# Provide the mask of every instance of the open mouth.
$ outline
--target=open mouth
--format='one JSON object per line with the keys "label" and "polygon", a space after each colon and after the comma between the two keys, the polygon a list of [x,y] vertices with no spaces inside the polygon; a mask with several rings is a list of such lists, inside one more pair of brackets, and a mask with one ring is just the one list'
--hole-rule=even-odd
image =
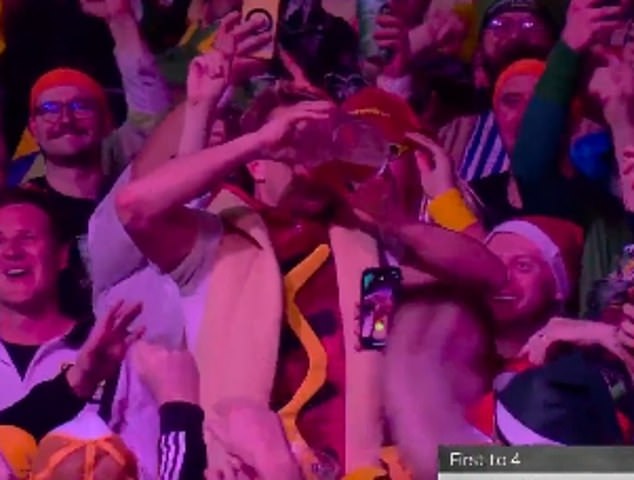
{"label": "open mouth", "polygon": [[5,269],[3,273],[4,273],[5,277],[9,278],[10,279],[17,279],[21,278],[25,276],[29,273],[28,269],[24,268],[11,268],[9,269]]}

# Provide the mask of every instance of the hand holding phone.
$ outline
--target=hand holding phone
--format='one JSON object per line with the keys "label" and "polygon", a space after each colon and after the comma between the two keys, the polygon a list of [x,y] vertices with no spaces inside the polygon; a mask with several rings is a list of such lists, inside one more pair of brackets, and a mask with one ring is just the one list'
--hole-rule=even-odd
{"label": "hand holding phone", "polygon": [[395,267],[368,268],[362,273],[361,290],[361,297],[359,321],[359,344],[362,349],[379,350],[384,348],[387,340],[388,330],[394,314],[402,283],[402,275],[400,269]]}
{"label": "hand holding phone", "polygon": [[269,32],[273,40],[268,44],[257,51],[251,54],[252,57],[267,60],[272,59],[275,53],[275,41],[277,33],[280,8],[280,0],[243,0],[242,12],[243,21],[256,20],[262,20],[263,27],[260,32]]}
{"label": "hand holding phone", "polygon": [[561,35],[562,41],[573,50],[580,53],[585,51],[598,42],[605,44],[609,42],[610,34],[624,23],[623,6],[619,3],[615,4],[615,0],[604,0],[603,4],[593,0],[571,0],[566,19],[566,24]]}

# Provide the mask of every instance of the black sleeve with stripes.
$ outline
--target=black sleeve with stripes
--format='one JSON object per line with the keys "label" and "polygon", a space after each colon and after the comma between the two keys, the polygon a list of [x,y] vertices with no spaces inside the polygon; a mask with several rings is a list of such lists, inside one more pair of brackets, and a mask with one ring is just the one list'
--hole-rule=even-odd
{"label": "black sleeve with stripes", "polygon": [[161,431],[159,443],[159,480],[204,480],[204,473],[207,465],[206,450],[203,433],[203,427],[204,413],[199,406],[184,402],[168,402],[159,408]]}

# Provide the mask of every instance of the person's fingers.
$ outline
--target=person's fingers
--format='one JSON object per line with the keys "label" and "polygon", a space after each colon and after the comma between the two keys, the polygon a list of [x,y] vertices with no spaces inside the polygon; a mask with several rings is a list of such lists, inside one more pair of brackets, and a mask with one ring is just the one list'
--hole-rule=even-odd
{"label": "person's fingers", "polygon": [[403,22],[398,18],[393,15],[388,15],[384,14],[376,17],[376,22],[377,26],[381,29],[394,29],[401,30],[403,27]]}
{"label": "person's fingers", "polygon": [[402,33],[400,29],[396,28],[382,28],[384,29],[377,30],[374,34],[374,39],[377,41],[398,41],[401,39]]}
{"label": "person's fingers", "polygon": [[629,350],[634,350],[634,338],[630,335],[626,333],[622,330],[618,330],[616,334],[616,337],[618,344],[625,348]]}
{"label": "person's fingers", "polygon": [[325,100],[311,100],[309,101],[304,101],[300,102],[296,105],[297,111],[312,112],[325,112],[330,113],[334,112],[335,108],[334,104],[332,102]]}
{"label": "person's fingers", "polygon": [[133,321],[140,315],[143,310],[143,304],[139,302],[127,306],[121,310],[113,329],[118,333],[126,332]]}
{"label": "person's fingers", "polygon": [[618,23],[622,23],[619,17],[620,17],[624,9],[620,6],[603,6],[601,7],[592,9],[588,14],[588,18],[593,22],[598,22],[593,25],[593,27],[597,27],[599,22],[596,21],[607,20],[613,21]]}
{"label": "person's fingers", "polygon": [[241,13],[237,11],[232,11],[223,17],[221,20],[218,32],[221,34],[225,34],[231,32],[240,24],[241,18]]}
{"label": "person's fingers", "polygon": [[376,43],[379,48],[384,49],[398,50],[400,46],[400,40],[377,40]]}
{"label": "person's fingers", "polygon": [[143,326],[130,332],[127,336],[124,342],[124,348],[127,352],[132,346],[142,339],[146,331],[146,327]]}
{"label": "person's fingers", "polygon": [[111,331],[115,326],[118,320],[121,316],[124,307],[125,301],[123,300],[118,300],[109,310],[104,320],[101,324],[101,331]]}
{"label": "person's fingers", "polygon": [[256,16],[236,26],[231,32],[237,43],[251,36],[254,36],[263,33],[270,33],[267,31],[263,31],[267,24],[265,19],[258,16]]}
{"label": "person's fingers", "polygon": [[248,37],[240,41],[237,45],[236,52],[236,56],[247,56],[253,53],[262,48],[274,40],[269,32],[262,32]]}
{"label": "person's fingers", "polygon": [[404,137],[415,144],[423,146],[428,149],[433,150],[439,150],[440,148],[437,143],[430,139],[424,135],[418,132],[407,132]]}
{"label": "person's fingers", "polygon": [[520,357],[526,357],[528,361],[532,364],[537,365],[541,365],[545,356],[544,351],[544,347],[538,342],[533,339],[528,341],[520,351],[519,354]]}
{"label": "person's fingers", "polygon": [[421,174],[430,174],[434,169],[434,165],[433,160],[426,155],[419,151],[415,151],[414,154],[416,161],[417,166]]}
{"label": "person's fingers", "polygon": [[620,27],[622,23],[617,20],[604,20],[598,19],[593,22],[592,26],[591,35],[591,39],[596,41],[601,40],[606,41],[611,32]]}
{"label": "person's fingers", "polygon": [[629,303],[627,303],[623,305],[622,309],[622,313],[630,320],[634,321],[634,305]]}
{"label": "person's fingers", "polygon": [[626,335],[634,339],[634,323],[630,320],[625,320],[620,324],[619,329],[621,331]]}
{"label": "person's fingers", "polygon": [[437,143],[425,136],[417,132],[410,132],[406,134],[406,139],[412,142],[417,146],[422,147],[427,150],[436,158],[445,157],[446,155],[444,149]]}
{"label": "person's fingers", "polygon": [[571,8],[576,12],[587,9],[595,9],[604,6],[605,0],[573,0],[571,3]]}

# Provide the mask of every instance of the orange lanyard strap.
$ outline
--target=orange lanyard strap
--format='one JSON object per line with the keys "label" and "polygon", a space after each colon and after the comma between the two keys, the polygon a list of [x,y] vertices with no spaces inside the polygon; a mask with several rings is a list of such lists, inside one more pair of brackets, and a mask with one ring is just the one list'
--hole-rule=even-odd
{"label": "orange lanyard strap", "polygon": [[55,452],[50,457],[48,465],[44,470],[32,476],[32,480],[45,480],[51,477],[57,467],[66,459],[71,455],[82,448],[86,448],[84,456],[85,465],[83,469],[84,475],[82,480],[94,480],[95,476],[97,451],[101,450],[105,452],[118,464],[123,468],[126,464],[126,460],[122,454],[105,438],[94,440],[78,440],[69,438],[69,443]]}
{"label": "orange lanyard strap", "polygon": [[286,320],[306,352],[308,359],[308,368],[305,378],[289,402],[278,412],[287,436],[307,478],[312,478],[312,466],[319,461],[301,436],[296,423],[298,415],[302,409],[326,382],[327,354],[320,340],[296,304],[296,296],[299,291],[327,260],[331,252],[327,245],[320,245],[305,259],[284,276]]}

